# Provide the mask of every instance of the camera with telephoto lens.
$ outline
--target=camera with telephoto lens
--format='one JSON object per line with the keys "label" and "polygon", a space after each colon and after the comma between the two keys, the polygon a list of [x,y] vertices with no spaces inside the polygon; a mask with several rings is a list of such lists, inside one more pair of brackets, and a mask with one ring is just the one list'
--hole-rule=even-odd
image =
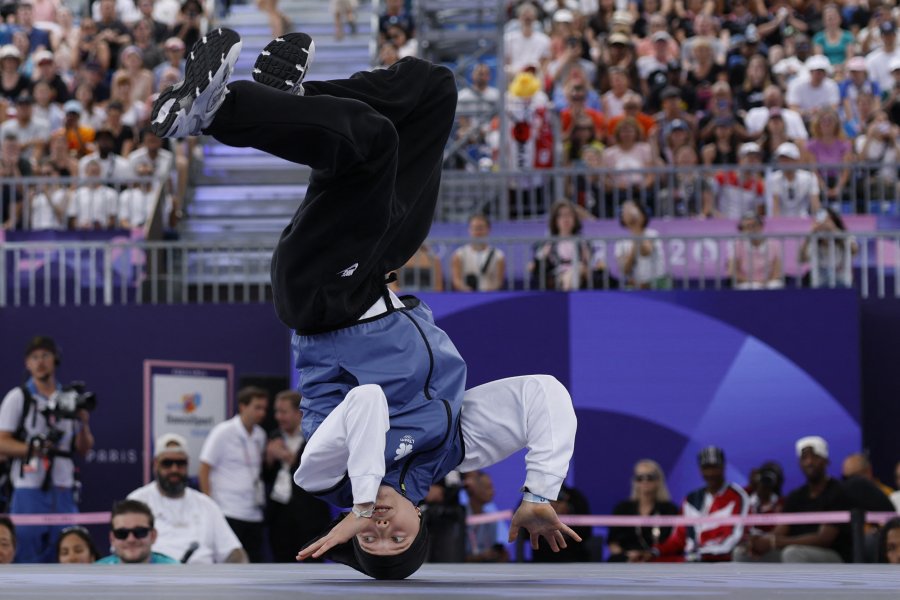
{"label": "camera with telephoto lens", "polygon": [[96,395],[92,392],[86,391],[86,386],[84,382],[76,381],[65,387],[50,400],[47,405],[46,414],[55,416],[58,419],[78,419],[77,413],[81,410],[92,412],[96,406]]}

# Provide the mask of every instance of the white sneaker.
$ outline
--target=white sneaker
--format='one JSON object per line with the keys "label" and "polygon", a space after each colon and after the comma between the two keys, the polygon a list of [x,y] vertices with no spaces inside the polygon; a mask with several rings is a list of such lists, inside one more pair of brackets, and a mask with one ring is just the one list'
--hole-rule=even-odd
{"label": "white sneaker", "polygon": [[202,37],[191,49],[185,67],[185,78],[161,94],[152,107],[150,127],[157,136],[177,138],[200,135],[203,129],[209,126],[228,92],[227,84],[242,47],[240,37],[234,30],[219,28]]}
{"label": "white sneaker", "polygon": [[254,80],[265,85],[296,95],[303,95],[303,88],[302,83],[315,57],[315,43],[309,35],[299,32],[284,35],[271,41],[260,54],[255,63],[252,74]]}

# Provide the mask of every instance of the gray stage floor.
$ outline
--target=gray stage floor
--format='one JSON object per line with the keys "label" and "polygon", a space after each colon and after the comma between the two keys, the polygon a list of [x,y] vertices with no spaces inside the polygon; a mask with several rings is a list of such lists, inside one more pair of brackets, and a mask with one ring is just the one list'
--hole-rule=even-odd
{"label": "gray stage floor", "polygon": [[73,566],[65,565],[5,566],[0,569],[0,598],[87,600],[103,599],[230,600],[308,599],[323,598],[350,600],[356,598],[393,600],[467,598],[574,598],[741,599],[797,598],[820,599],[845,599],[900,598],[900,567],[887,565],[819,565],[799,566],[777,565],[611,565],[601,564],[550,566],[523,564],[499,565],[427,565],[410,579],[398,582],[376,582],[339,565],[142,566]]}

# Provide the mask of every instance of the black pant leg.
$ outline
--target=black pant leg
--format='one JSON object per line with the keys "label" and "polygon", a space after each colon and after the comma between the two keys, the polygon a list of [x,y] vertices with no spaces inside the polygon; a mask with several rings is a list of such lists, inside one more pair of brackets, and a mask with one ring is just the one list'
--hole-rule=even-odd
{"label": "black pant leg", "polygon": [[264,526],[262,522],[250,522],[226,517],[226,520],[233,531],[238,538],[247,554],[251,563],[257,563],[262,562],[262,555],[264,532]]}

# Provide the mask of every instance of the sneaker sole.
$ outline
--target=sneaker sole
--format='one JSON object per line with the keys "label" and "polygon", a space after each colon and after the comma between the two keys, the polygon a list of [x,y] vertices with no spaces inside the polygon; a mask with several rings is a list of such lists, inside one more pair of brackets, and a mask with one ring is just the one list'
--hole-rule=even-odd
{"label": "sneaker sole", "polygon": [[298,93],[302,89],[301,84],[314,60],[315,54],[315,44],[311,37],[304,33],[295,32],[284,35],[270,42],[261,53],[255,62],[252,74],[254,80],[267,86],[294,94]]}
{"label": "sneaker sole", "polygon": [[154,104],[151,116],[151,130],[160,137],[183,137],[200,134],[204,119],[217,109],[225,94],[228,80],[233,71],[242,46],[240,36],[232,30],[222,28],[210,32],[193,46],[186,61],[185,78],[161,94]]}

